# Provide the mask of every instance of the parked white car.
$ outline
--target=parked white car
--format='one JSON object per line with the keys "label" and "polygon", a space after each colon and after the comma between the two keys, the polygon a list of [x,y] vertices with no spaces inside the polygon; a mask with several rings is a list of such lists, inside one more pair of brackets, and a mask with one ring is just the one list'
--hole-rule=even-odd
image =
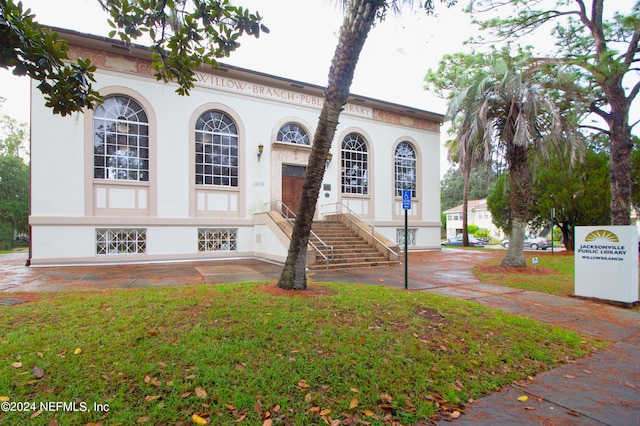
{"label": "parked white car", "polygon": [[[534,250],[540,249],[545,250],[553,245],[550,240],[540,237],[526,237],[523,244],[524,248],[530,248]],[[509,239],[504,239],[501,244],[503,247],[508,248],[509,246]]]}

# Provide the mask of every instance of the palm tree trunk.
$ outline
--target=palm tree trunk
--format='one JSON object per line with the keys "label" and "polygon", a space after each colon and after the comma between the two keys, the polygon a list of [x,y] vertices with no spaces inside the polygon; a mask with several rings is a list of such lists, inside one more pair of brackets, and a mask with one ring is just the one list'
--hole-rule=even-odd
{"label": "palm tree trunk", "polygon": [[508,144],[506,153],[511,177],[510,200],[510,205],[512,213],[512,221],[511,234],[509,237],[509,247],[505,256],[502,261],[502,266],[513,267],[522,267],[526,266],[524,255],[523,244],[527,221],[532,199],[531,193],[530,174],[527,151],[527,146],[515,146],[512,144]]}
{"label": "palm tree trunk", "polygon": [[339,41],[330,67],[328,87],[325,92],[325,99],[314,138],[302,192],[286,261],[277,286],[284,289],[303,289],[307,288],[306,273],[306,252],[317,201],[324,174],[326,157],[331,147],[338,123],[339,116],[347,99],[358,59],[370,30],[379,10],[384,6],[385,2],[380,0],[353,0],[349,3],[341,29]]}

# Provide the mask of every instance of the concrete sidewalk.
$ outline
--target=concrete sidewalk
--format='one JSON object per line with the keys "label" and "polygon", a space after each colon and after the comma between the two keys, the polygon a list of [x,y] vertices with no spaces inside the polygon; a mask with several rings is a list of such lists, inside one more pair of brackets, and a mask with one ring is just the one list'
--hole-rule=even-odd
{"label": "concrete sidewalk", "polygon": [[[501,254],[491,251],[473,251],[446,249],[440,251],[411,253],[409,257],[409,288],[474,301],[490,307],[507,311],[613,342],[609,347],[577,361],[540,375],[525,383],[515,383],[466,407],[456,424],[505,425],[640,425],[640,312],[575,298],[555,296],[480,283],[472,272],[475,266]],[[149,264],[31,268],[25,267],[26,253],[0,255],[0,298],[20,297],[22,292],[65,290],[149,287],[262,280],[271,281],[279,277],[282,266],[257,260],[235,260]],[[338,271],[315,271],[308,274],[310,282],[355,282],[404,288],[404,265],[391,267]],[[529,395],[528,401],[523,403],[516,399],[523,395]]]}

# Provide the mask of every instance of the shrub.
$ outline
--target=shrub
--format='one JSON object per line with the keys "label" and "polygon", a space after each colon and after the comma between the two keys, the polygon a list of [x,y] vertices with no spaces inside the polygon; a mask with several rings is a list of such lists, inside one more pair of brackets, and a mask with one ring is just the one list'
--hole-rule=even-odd
{"label": "shrub", "polygon": [[479,229],[478,231],[474,233],[474,236],[478,238],[490,238],[490,234],[489,230],[485,229]]}

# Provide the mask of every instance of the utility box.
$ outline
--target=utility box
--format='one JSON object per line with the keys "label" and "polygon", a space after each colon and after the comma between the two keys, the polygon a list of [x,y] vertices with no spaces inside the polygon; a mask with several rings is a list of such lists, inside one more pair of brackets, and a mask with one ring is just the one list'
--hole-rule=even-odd
{"label": "utility box", "polygon": [[639,296],[638,283],[638,229],[634,226],[584,226],[575,228],[575,295],[631,304],[638,301]]}

